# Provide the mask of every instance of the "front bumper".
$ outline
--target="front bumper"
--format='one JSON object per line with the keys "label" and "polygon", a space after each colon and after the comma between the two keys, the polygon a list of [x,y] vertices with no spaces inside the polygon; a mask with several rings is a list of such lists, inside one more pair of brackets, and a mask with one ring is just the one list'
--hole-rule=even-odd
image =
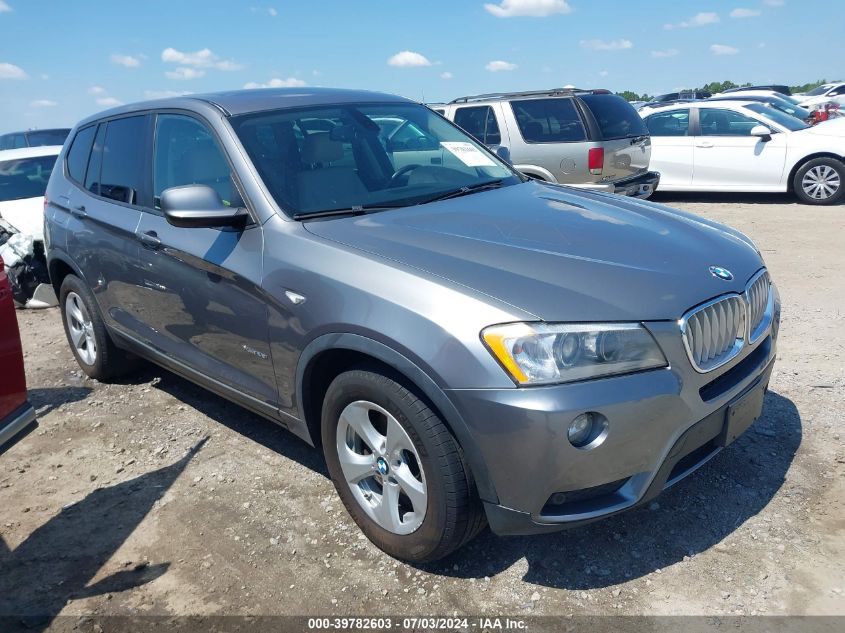
{"label": "front bumper", "polygon": [[[552,531],[593,521],[645,503],[713,457],[726,444],[721,438],[729,407],[747,393],[767,387],[776,351],[777,323],[757,342],[719,370],[701,375],[692,369],[674,322],[646,323],[666,354],[669,367],[611,378],[544,387],[498,390],[452,390],[447,393],[466,422],[486,462],[498,499],[484,499],[489,523],[496,534],[525,534]],[[569,422],[585,411],[599,412],[609,420],[609,432],[602,444],[590,450],[575,449],[566,439]]]}
{"label": "front bumper", "polygon": [[35,410],[28,401],[15,410],[0,422],[0,455],[4,452],[20,439],[37,427],[36,416]]}

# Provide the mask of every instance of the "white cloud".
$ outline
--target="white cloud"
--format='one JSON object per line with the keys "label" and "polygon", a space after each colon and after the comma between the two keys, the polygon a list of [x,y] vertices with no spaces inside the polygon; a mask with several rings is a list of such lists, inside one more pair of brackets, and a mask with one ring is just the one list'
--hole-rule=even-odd
{"label": "white cloud", "polygon": [[271,7],[267,9],[268,14],[273,17],[276,17],[278,14],[278,12],[275,8]]}
{"label": "white cloud", "polygon": [[23,69],[13,64],[0,62],[0,79],[27,79],[27,74]]}
{"label": "white cloud", "polygon": [[607,70],[603,70],[598,73],[600,75],[598,76],[604,77],[608,76],[609,72]]}
{"label": "white cloud", "polygon": [[97,85],[93,86],[92,86],[88,89],[88,93],[94,95],[105,94],[106,90],[102,87]]}
{"label": "white cloud", "polygon": [[186,67],[177,67],[174,71],[165,71],[165,76],[170,79],[179,80],[187,80],[199,78],[205,76],[205,71],[194,68]]}
{"label": "white cloud", "polygon": [[783,6],[785,4],[785,0],[763,0],[763,4],[768,6],[777,7]]}
{"label": "white cloud", "polygon": [[37,99],[39,100],[34,100],[30,102],[30,106],[37,108],[50,107],[54,107],[58,105],[58,103],[54,101],[46,99]]}
{"label": "white cloud", "polygon": [[186,52],[180,51],[171,47],[162,50],[161,59],[165,62],[173,63],[184,67],[187,66],[198,68],[212,68],[224,71],[234,71],[242,69],[243,66],[231,60],[225,60],[221,59],[208,48],[193,52]]}
{"label": "white cloud", "polygon": [[565,0],[501,0],[500,4],[494,4],[488,3],[484,5],[485,10],[495,16],[500,18],[519,17],[543,17],[555,14],[565,14],[570,13],[572,9]]}
{"label": "white cloud", "polygon": [[485,69],[491,72],[511,71],[517,69],[518,67],[516,64],[505,61],[499,60],[494,60],[485,65]]}
{"label": "white cloud", "polygon": [[625,39],[621,39],[606,41],[599,39],[593,39],[589,40],[581,40],[580,45],[584,48],[595,50],[602,50],[606,51],[615,50],[625,50],[633,48],[633,43],[629,40]]}
{"label": "white cloud", "polygon": [[728,45],[716,44],[712,44],[710,48],[711,53],[718,56],[730,55],[734,55],[739,53],[739,49]]}
{"label": "white cloud", "polygon": [[431,62],[422,54],[407,50],[399,52],[392,56],[387,61],[388,65],[399,67],[415,67],[432,66]]}
{"label": "white cloud", "polygon": [[732,10],[729,14],[731,18],[748,18],[760,16],[762,12],[760,10],[744,8],[737,8]]}
{"label": "white cloud", "polygon": [[141,65],[140,58],[129,55],[117,54],[112,54],[110,58],[112,63],[129,68],[135,68]]}
{"label": "white cloud", "polygon": [[99,105],[105,107],[112,107],[122,105],[122,102],[112,97],[104,97],[96,99],[96,103]]}
{"label": "white cloud", "polygon": [[676,56],[680,53],[677,49],[666,49],[664,50],[655,50],[651,51],[651,58],[668,58]]}
{"label": "white cloud", "polygon": [[714,12],[700,12],[688,20],[675,24],[665,24],[664,28],[668,30],[680,28],[698,27],[718,23],[720,20],[718,14]]}
{"label": "white cloud", "polygon": [[289,77],[285,79],[277,78],[271,78],[267,83],[249,82],[243,86],[245,89],[268,88],[297,87],[303,87],[308,85],[305,81],[295,77]]}
{"label": "white cloud", "polygon": [[13,11],[12,7],[2,0],[0,0],[0,13],[9,12]]}
{"label": "white cloud", "polygon": [[145,90],[143,94],[146,99],[162,99],[167,98],[187,95],[193,93],[189,91],[159,90]]}
{"label": "white cloud", "polygon": [[447,71],[444,72],[440,74],[440,79],[448,80],[452,79],[454,76],[451,72]]}

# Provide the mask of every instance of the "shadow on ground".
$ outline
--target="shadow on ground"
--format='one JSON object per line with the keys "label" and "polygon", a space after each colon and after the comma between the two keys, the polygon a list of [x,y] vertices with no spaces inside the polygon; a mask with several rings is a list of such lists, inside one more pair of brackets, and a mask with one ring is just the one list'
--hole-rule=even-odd
{"label": "shadow on ground", "polygon": [[36,530],[13,551],[0,537],[0,631],[19,630],[44,631],[69,600],[125,590],[142,585],[163,575],[169,567],[169,563],[138,566],[119,571],[89,586],[91,581],[143,520],[157,500],[162,498],[206,441],[202,439],[181,459],[170,465],[113,486],[97,489],[78,502],[67,507]]}
{"label": "shadow on ground", "polygon": [[92,393],[91,387],[85,387],[63,386],[65,387],[33,388],[28,390],[28,399],[36,410],[39,417],[45,416],[60,406],[66,404],[82,400]]}
{"label": "shadow on ground", "polygon": [[[649,199],[654,202],[670,205],[677,202],[690,203],[732,204],[761,205],[781,205],[790,204],[812,208],[814,205],[803,205],[793,193],[749,193],[727,192],[669,192],[657,191]],[[838,204],[845,204],[844,201]]]}
{"label": "shadow on ground", "polygon": [[528,569],[523,580],[539,585],[572,590],[595,589],[619,584],[648,574],[705,551],[728,537],[742,524],[762,511],[781,487],[801,441],[801,417],[792,401],[774,392],[766,394],[764,415],[740,438],[699,470],[657,498],[657,509],[644,507],[578,528],[542,536],[499,538],[487,531],[466,547],[440,563],[426,568],[430,572],[459,578],[481,578],[497,574],[523,558],[527,559]]}

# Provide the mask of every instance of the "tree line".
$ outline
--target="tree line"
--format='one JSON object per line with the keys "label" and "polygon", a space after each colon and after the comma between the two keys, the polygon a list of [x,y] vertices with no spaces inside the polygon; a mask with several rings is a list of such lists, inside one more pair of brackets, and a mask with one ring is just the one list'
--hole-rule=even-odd
{"label": "tree line", "polygon": [[[729,80],[720,82],[718,81],[708,83],[700,87],[692,89],[684,89],[683,92],[691,91],[704,92],[708,92],[714,94],[722,92],[728,89],[752,86],[753,84],[749,83],[737,84]],[[628,101],[648,101],[652,99],[653,95],[643,94],[639,94],[632,91],[627,90],[615,93]],[[803,93],[823,84],[828,83],[826,79],[821,79],[814,82],[807,83],[802,85],[790,86],[790,90],[794,93]]]}

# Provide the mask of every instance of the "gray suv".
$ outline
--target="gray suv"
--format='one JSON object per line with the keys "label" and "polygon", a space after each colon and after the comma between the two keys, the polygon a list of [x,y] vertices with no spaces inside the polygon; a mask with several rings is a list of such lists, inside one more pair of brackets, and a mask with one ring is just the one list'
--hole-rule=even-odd
{"label": "gray suv", "polygon": [[635,109],[622,98],[605,90],[558,89],[560,90],[479,95],[459,98],[447,104],[430,106],[499,154],[506,147],[506,155],[520,172],[535,179],[595,190],[646,198],[652,194],[659,182],[659,174],[649,170],[651,143],[649,133]]}
{"label": "gray suv", "polygon": [[72,352],[87,375],[105,381],[131,369],[137,356],[148,359],[285,427],[324,452],[331,477],[350,516],[379,548],[406,561],[433,561],[459,548],[488,523],[497,534],[526,534],[574,526],[642,504],[700,466],[745,430],[760,413],[775,354],[780,304],[759,252],[747,238],[730,228],[649,202],[529,180],[440,115],[412,101],[384,94],[311,88],[195,95],[124,106],[84,120],[74,129],[48,185],[45,215],[49,269]]}

